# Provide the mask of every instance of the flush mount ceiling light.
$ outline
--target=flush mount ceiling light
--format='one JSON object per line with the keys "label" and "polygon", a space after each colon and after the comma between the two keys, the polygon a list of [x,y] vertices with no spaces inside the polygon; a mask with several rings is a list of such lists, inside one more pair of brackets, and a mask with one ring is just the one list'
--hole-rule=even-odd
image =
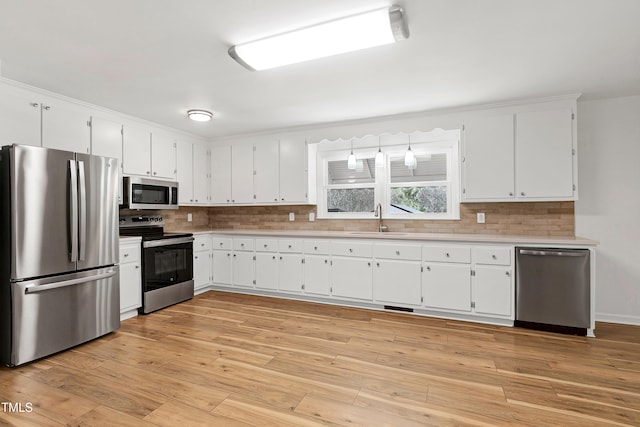
{"label": "flush mount ceiling light", "polygon": [[268,69],[291,64],[392,43],[409,38],[409,32],[402,8],[396,5],[322,23],[251,42],[236,45],[231,47],[228,52],[231,57],[245,67],[252,71]]}
{"label": "flush mount ceiling light", "polygon": [[205,122],[211,120],[213,116],[213,113],[209,111],[205,110],[195,109],[191,109],[193,110],[188,110],[187,113],[188,117],[192,120],[200,122]]}

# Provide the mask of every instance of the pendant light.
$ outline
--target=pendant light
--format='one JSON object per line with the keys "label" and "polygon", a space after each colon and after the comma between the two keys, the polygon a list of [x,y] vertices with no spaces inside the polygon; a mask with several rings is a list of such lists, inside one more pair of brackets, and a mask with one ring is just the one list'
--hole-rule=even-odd
{"label": "pendant light", "polygon": [[379,150],[376,154],[375,159],[375,167],[380,167],[384,166],[384,155],[381,150],[381,146],[380,137],[379,135]]}
{"label": "pendant light", "polygon": [[417,168],[417,160],[411,148],[410,141],[410,136],[409,139],[409,144],[407,152],[405,154],[404,164],[410,169],[412,169],[412,170]]}
{"label": "pendant light", "polygon": [[356,158],[353,152],[353,139],[351,139],[351,151],[349,157],[348,155],[347,164],[348,169],[353,170],[357,169],[357,163]]}

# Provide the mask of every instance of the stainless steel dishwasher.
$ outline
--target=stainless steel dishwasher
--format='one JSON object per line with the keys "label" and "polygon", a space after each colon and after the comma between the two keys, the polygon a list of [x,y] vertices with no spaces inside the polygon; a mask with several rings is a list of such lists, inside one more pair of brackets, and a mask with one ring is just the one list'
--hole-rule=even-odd
{"label": "stainless steel dishwasher", "polygon": [[568,249],[516,247],[516,317],[515,326],[546,330],[570,334],[585,335],[590,324],[590,252],[586,249]]}

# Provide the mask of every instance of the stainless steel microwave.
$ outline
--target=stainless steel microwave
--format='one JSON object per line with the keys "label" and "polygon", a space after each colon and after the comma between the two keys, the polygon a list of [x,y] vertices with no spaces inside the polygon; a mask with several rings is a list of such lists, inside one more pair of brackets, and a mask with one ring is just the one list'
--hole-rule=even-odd
{"label": "stainless steel microwave", "polygon": [[151,209],[155,210],[172,209],[178,209],[178,182],[166,181],[141,177],[128,176],[123,178],[123,204],[120,208],[133,209]]}

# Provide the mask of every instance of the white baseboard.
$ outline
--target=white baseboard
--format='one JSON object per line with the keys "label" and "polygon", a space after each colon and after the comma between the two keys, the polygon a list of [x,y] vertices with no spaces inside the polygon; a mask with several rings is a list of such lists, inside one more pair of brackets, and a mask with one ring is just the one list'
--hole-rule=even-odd
{"label": "white baseboard", "polygon": [[640,326],[640,316],[621,315],[608,313],[598,313],[596,312],[595,316],[597,322],[602,322],[624,324],[631,325]]}

